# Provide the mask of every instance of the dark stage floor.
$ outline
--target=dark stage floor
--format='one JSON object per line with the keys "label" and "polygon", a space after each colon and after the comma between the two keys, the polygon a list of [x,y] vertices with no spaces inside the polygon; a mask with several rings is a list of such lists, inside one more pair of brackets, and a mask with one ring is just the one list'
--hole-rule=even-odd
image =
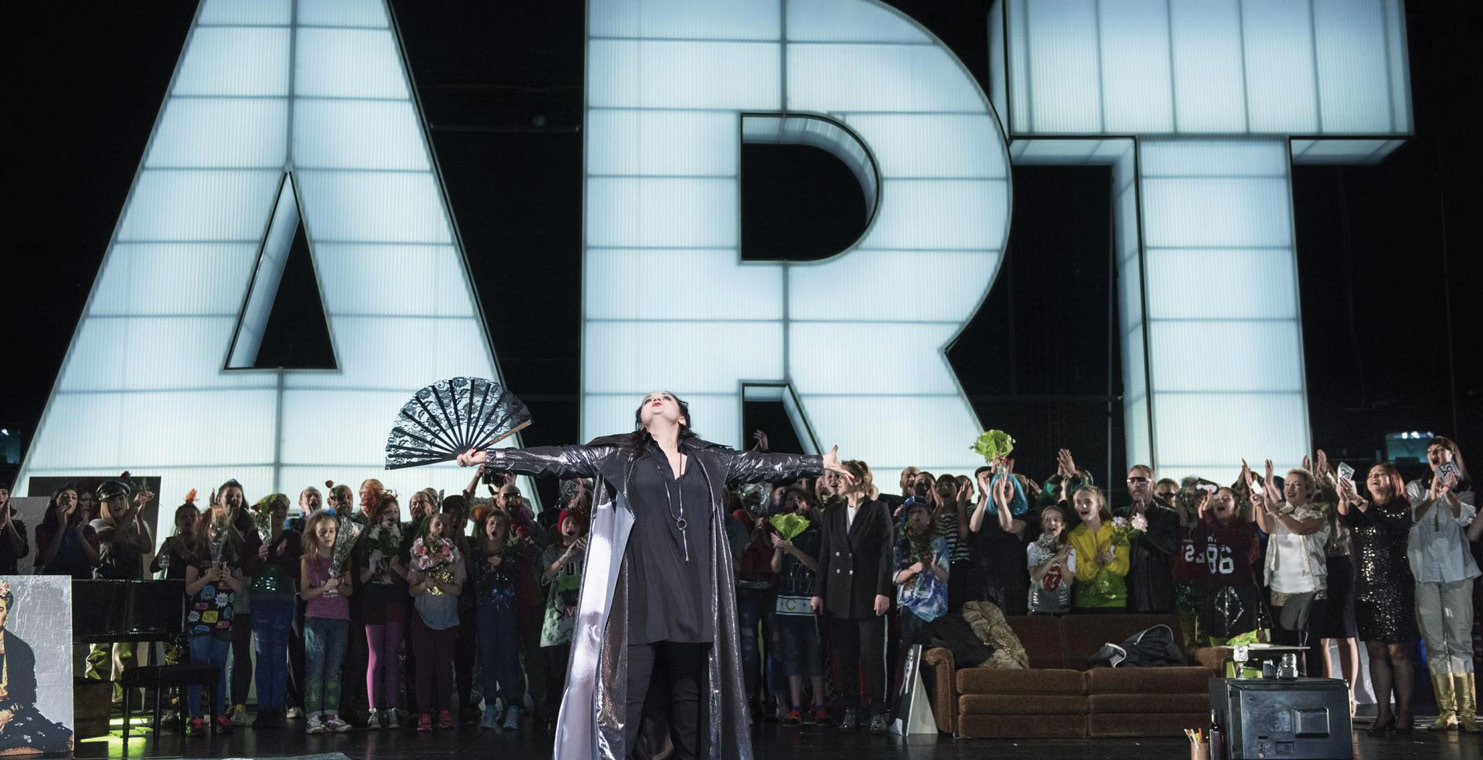
{"label": "dark stage floor", "polygon": [[[188,739],[166,731],[157,746],[142,738],[133,738],[126,753],[120,739],[82,741],[76,748],[77,758],[164,758],[193,757],[253,758],[322,756],[314,760],[432,760],[462,753],[508,760],[544,760],[550,757],[550,739],[527,728],[513,734],[469,728],[456,732],[437,732],[424,736],[408,730],[390,731],[355,730],[341,735],[306,736],[299,723],[297,728],[258,732],[239,728],[232,736]],[[770,723],[757,731],[756,756],[761,760],[776,758],[807,758],[814,760],[951,760],[961,758],[1045,760],[1188,758],[1188,742],[1176,739],[1018,740],[992,740],[916,737],[906,740],[894,736],[846,735],[825,728],[785,728]],[[1417,731],[1407,738],[1372,739],[1360,732],[1354,742],[1356,760],[1476,760],[1483,755],[1483,740],[1479,736]]]}

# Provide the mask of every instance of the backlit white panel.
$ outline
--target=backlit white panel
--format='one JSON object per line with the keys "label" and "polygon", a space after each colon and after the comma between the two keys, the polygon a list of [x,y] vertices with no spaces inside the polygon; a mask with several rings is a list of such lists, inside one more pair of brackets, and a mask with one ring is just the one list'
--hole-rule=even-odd
{"label": "backlit white panel", "polygon": [[[884,3],[855,0],[752,0],[711,5],[593,0],[589,5],[583,348],[583,438],[632,428],[633,410],[646,391],[670,388],[691,403],[702,436],[739,445],[743,384],[787,385],[799,400],[800,418],[824,446],[839,442],[844,453],[890,471],[912,462],[940,470],[970,471],[976,460],[968,446],[981,429],[941,352],[980,304],[995,274],[1008,230],[1008,159],[995,117],[970,73],[924,29]],[[779,113],[815,122],[750,119],[750,140],[809,144],[851,159],[880,191],[866,230],[856,245],[827,260],[804,263],[741,263],[739,246],[739,124],[747,112]],[[899,298],[902,271],[950,272],[931,299]]]}
{"label": "backlit white panel", "polygon": [[298,16],[298,23],[302,25],[317,25],[383,28],[388,26],[388,15],[385,7],[376,0],[295,0]]}
{"label": "backlit white panel", "polygon": [[429,171],[430,166],[427,153],[421,142],[421,128],[415,108],[410,101],[304,100],[296,104],[294,112],[294,155],[297,165],[305,168],[373,169]]}
{"label": "backlit white panel", "polygon": [[147,168],[266,168],[281,169],[287,135],[282,126],[288,106],[287,99],[171,99],[163,111],[145,163]]}
{"label": "backlit white panel", "polygon": [[[240,479],[250,500],[276,489],[292,494],[328,479],[353,484],[371,475],[404,493],[430,485],[452,491],[464,487],[469,473],[446,467],[383,472],[381,448],[398,408],[420,387],[452,375],[499,376],[453,229],[385,4],[381,1],[211,2],[202,5],[108,251],[20,476],[137,473],[163,476],[161,499],[178,499],[192,487],[205,494],[228,477]],[[334,370],[226,370],[229,346],[260,330],[263,319],[243,319],[250,281],[286,257],[296,224],[268,231],[283,186],[296,189],[334,353]],[[275,295],[269,281],[259,279],[263,292],[251,313],[264,315]],[[293,196],[284,194],[278,220],[293,217]]]}
{"label": "backlit white panel", "polygon": [[1319,131],[1317,89],[1312,26],[1308,3],[1291,0],[1245,0],[1242,5],[1246,76],[1251,131],[1259,133],[1292,134],[1311,134]]}
{"label": "backlit white panel", "polygon": [[680,175],[735,176],[738,164],[739,138],[739,120],[735,113],[708,111],[662,111],[631,109],[589,110],[586,126],[589,132],[589,176],[625,175]]}
{"label": "backlit white panel", "polygon": [[[1238,142],[1148,139],[1139,143],[1144,173],[1140,186],[1145,264],[1143,279],[1153,438],[1153,457],[1163,476],[1171,465],[1190,466],[1209,477],[1228,479],[1251,452],[1243,446],[1252,441],[1269,441],[1284,448],[1268,448],[1259,457],[1298,459],[1307,451],[1308,434],[1289,183],[1285,164],[1274,167],[1274,157],[1285,151],[1284,141]],[[1279,401],[1298,410],[1277,418],[1263,413]],[[1208,438],[1191,448],[1190,439],[1201,437]]]}
{"label": "backlit white panel", "polygon": [[[783,273],[780,267],[764,265],[737,266],[735,250],[606,249],[590,248],[583,274],[585,291],[593,294],[587,301],[586,316],[590,320],[655,319],[685,320],[697,313],[707,313],[711,319],[761,320],[779,321],[784,318],[784,305],[777,296],[782,290]],[[664,298],[630,298],[622,294],[669,291],[667,284],[676,278],[691,285],[677,291],[666,292]]]}
{"label": "backlit white panel", "polygon": [[1238,0],[1169,0],[1169,14],[1172,22],[1173,72],[1177,132],[1231,134],[1246,131],[1239,4]]}
{"label": "backlit white panel", "polygon": [[117,234],[122,241],[239,241],[260,239],[271,208],[276,201],[282,169],[227,171],[188,170],[177,171],[145,169],[138,175]]}
{"label": "backlit white panel", "polygon": [[287,28],[213,27],[197,25],[188,36],[184,55],[179,65],[171,90],[172,96],[287,96],[289,88],[289,61],[290,32]]}
{"label": "backlit white panel", "polygon": [[1391,67],[1388,56],[1375,54],[1387,47],[1386,26],[1388,22],[1383,4],[1377,0],[1312,0],[1316,35],[1316,65],[1320,82],[1319,97],[1322,118],[1326,131],[1344,133],[1381,133],[1393,131],[1390,97],[1393,87],[1390,81]]}
{"label": "backlit white panel", "polygon": [[1168,41],[1169,8],[1166,0],[1130,0],[1126,2],[1104,3],[1100,5],[1101,38],[1101,105],[1107,124],[1116,126],[1109,129],[1142,133],[1172,132],[1174,115],[1171,88],[1174,84]]}
{"label": "backlit white panel", "polygon": [[[784,3],[790,41],[809,41],[894,42],[929,44],[933,42],[930,36],[913,23],[902,23],[905,17],[899,11],[883,4],[860,2],[856,0],[790,0]],[[751,4],[765,7],[764,3]]]}
{"label": "backlit white panel", "polygon": [[258,254],[257,243],[224,244],[166,243],[136,244],[118,243],[115,247],[125,264],[108,268],[102,274],[87,313],[97,316],[127,316],[131,315],[174,316],[216,315],[234,317],[242,296],[241,283],[250,277]]}
{"label": "backlit white panel", "polygon": [[408,97],[408,89],[403,74],[403,65],[391,30],[333,29],[303,28],[296,32],[295,88],[297,96],[352,97],[404,99]]}
{"label": "backlit white panel", "polygon": [[992,10],[991,30],[1003,29],[1005,54],[990,56],[990,81],[1004,88],[1015,136],[1092,135],[1262,135],[1283,138],[1298,134],[1343,135],[1377,134],[1406,135],[1411,125],[1403,14],[1400,0],[1000,0]]}
{"label": "backlit white panel", "polygon": [[727,30],[727,38],[769,41],[778,39],[780,32],[781,17],[775,3],[758,3],[747,0],[709,0],[700,4],[689,0],[612,0],[589,5],[589,39],[611,37],[661,39],[689,39],[714,37],[717,28]]}

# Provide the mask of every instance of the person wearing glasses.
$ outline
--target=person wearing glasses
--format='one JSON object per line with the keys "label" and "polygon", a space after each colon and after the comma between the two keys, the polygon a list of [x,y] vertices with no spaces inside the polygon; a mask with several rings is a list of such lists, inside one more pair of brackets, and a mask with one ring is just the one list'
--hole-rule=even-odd
{"label": "person wearing glasses", "polygon": [[1129,520],[1141,514],[1147,521],[1147,531],[1134,539],[1131,546],[1130,569],[1127,577],[1128,611],[1142,613],[1175,611],[1175,594],[1172,560],[1180,545],[1180,522],[1176,512],[1156,498],[1154,475],[1150,466],[1138,464],[1129,469],[1126,481],[1132,504],[1116,509],[1113,516]]}

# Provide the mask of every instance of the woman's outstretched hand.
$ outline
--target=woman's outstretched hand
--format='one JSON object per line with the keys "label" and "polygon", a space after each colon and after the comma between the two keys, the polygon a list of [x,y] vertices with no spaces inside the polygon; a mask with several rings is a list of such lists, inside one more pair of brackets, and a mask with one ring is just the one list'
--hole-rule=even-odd
{"label": "woman's outstretched hand", "polygon": [[457,460],[459,465],[465,467],[476,465],[482,465],[486,462],[487,454],[484,450],[469,449],[468,451],[458,455]]}
{"label": "woman's outstretched hand", "polygon": [[855,476],[841,465],[838,455],[838,448],[836,444],[823,458],[823,467],[827,471],[836,473],[848,483],[854,483],[856,480]]}

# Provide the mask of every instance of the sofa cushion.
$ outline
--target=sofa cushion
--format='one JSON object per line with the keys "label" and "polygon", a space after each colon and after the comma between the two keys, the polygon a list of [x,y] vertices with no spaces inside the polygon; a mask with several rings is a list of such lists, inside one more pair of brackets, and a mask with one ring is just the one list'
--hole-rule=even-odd
{"label": "sofa cushion", "polygon": [[1068,665],[1063,658],[1062,647],[1061,618],[1049,616],[1030,616],[1020,615],[1006,618],[1026,651],[1031,669],[1055,668],[1066,668],[1081,669],[1085,666],[1085,661]]}
{"label": "sofa cushion", "polygon": [[983,668],[968,668],[957,671],[958,694],[1023,694],[1082,695],[1086,693],[1084,671],[1057,669],[1025,670],[994,670]]}
{"label": "sofa cushion", "polygon": [[1113,668],[1096,668],[1086,671],[1088,694],[1208,694],[1209,680],[1212,676],[1211,670],[1197,666],[1181,666],[1177,667]]}
{"label": "sofa cushion", "polygon": [[1009,715],[1085,715],[1087,710],[1087,697],[1078,695],[1000,695],[974,694],[961,696],[959,700],[960,724],[963,716],[974,714]]}
{"label": "sofa cushion", "polygon": [[1136,713],[1208,713],[1209,694],[1161,694],[1095,694],[1088,697],[1088,711],[1093,714]]}
{"label": "sofa cushion", "polygon": [[1107,643],[1120,644],[1132,635],[1158,624],[1168,625],[1177,634],[1179,630],[1176,618],[1168,614],[1099,614],[1095,615],[1070,615],[1060,618],[1062,625],[1062,654],[1066,668],[1086,668],[1090,658]]}

